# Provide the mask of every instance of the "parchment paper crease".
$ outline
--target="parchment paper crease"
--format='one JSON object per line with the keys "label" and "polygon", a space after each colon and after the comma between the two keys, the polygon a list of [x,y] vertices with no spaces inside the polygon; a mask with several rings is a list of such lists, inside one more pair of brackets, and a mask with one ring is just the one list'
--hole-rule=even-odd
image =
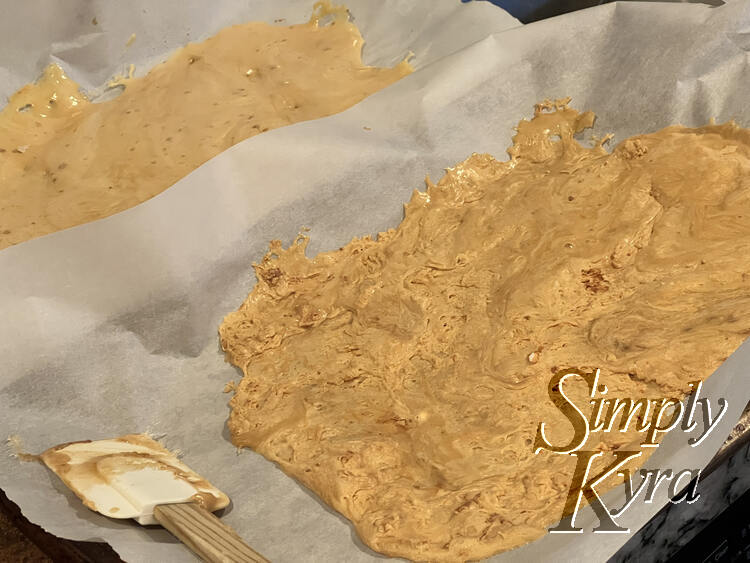
{"label": "parchment paper crease", "polygon": [[[0,256],[0,434],[19,434],[28,450],[37,452],[59,442],[100,438],[148,430],[184,452],[184,461],[230,495],[234,503],[223,517],[254,547],[274,561],[370,561],[379,557],[359,543],[348,524],[271,464],[252,452],[235,453],[223,425],[228,413],[223,385],[240,374],[222,360],[216,330],[223,315],[237,307],[254,283],[250,264],[262,256],[271,238],[289,242],[303,225],[312,229],[311,253],[340,246],[353,237],[397,226],[411,191],[475,151],[503,156],[518,119],[529,116],[535,101],[572,95],[574,106],[599,114],[595,134],[615,133],[617,140],[679,122],[696,127],[713,117],[750,126],[749,86],[750,4],[738,1],[719,8],[685,4],[612,4],[521,27],[504,12],[489,5],[427,0],[355,1],[348,4],[367,41],[366,62],[390,65],[412,49],[417,72],[340,115],[264,133],[226,151],[159,196],[120,215],[5,249]],[[133,61],[140,71],[187,40],[206,37],[225,25],[250,20],[301,22],[310,14],[310,1],[258,2],[54,2],[26,1],[6,10],[0,24],[0,94],[7,95],[36,76],[48,60],[59,60],[74,77],[92,90]],[[45,468],[0,455],[0,486],[28,517],[53,533],[75,539],[107,541],[128,561],[183,561],[192,556],[165,531],[111,520],[87,510]],[[746,344],[709,379],[705,394],[730,399],[722,425],[698,448],[687,448],[685,434],[670,434],[649,464],[675,470],[704,466],[723,441],[750,397],[750,379],[746,374],[750,349]],[[550,535],[526,547],[494,558],[498,561],[573,560],[585,552],[591,561],[606,560],[628,537],[621,535]],[[666,491],[651,505],[639,503],[621,520],[635,530],[666,502]],[[128,50],[123,46],[133,31],[138,39]]]}

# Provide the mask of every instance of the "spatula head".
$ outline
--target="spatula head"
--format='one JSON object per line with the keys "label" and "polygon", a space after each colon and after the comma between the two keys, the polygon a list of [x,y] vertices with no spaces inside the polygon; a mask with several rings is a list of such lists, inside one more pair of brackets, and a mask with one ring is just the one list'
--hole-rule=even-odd
{"label": "spatula head", "polygon": [[89,508],[109,517],[121,519],[132,518],[145,525],[157,523],[153,516],[154,507],[161,504],[170,504],[194,501],[213,512],[230,504],[227,496],[178,460],[176,456],[150,437],[139,433],[106,440],[74,442],[56,446],[44,452],[41,458]]}

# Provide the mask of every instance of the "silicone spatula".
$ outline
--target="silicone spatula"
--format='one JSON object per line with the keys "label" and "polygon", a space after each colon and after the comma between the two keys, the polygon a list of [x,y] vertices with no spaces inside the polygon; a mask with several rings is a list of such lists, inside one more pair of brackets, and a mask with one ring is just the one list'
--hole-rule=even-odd
{"label": "silicone spatula", "polygon": [[132,434],[113,439],[76,442],[58,445],[41,454],[41,459],[83,502],[87,507],[108,517],[120,519],[134,519],[143,525],[161,524],[201,558],[211,562],[266,562],[267,560],[243,542],[234,530],[222,522],[212,512],[227,507],[230,498],[184,464],[171,452],[150,437],[142,434]]}

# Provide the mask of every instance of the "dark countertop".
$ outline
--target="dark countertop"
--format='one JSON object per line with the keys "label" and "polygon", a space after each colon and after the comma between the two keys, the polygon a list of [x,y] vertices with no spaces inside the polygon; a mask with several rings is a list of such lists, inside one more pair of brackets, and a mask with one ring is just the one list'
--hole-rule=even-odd
{"label": "dark countertop", "polygon": [[703,471],[698,486],[700,497],[693,503],[668,504],[644,526],[634,534],[622,548],[610,559],[610,563],[686,561],[750,561],[750,404],[727,441],[714,459]]}
{"label": "dark countertop", "polygon": [[113,563],[122,561],[108,544],[102,543],[73,541],[57,537],[48,533],[39,526],[28,521],[22,514],[17,505],[8,499],[4,492],[0,491],[0,561],[8,561],[30,563],[45,563],[51,561],[90,563]]}

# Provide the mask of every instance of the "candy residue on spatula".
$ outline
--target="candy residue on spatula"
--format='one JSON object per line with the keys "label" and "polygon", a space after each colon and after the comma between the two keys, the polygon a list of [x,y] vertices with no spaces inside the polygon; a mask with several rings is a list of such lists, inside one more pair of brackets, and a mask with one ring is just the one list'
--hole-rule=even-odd
{"label": "candy residue on spatula", "polygon": [[130,434],[118,438],[94,441],[71,442],[53,447],[41,454],[41,459],[83,502],[87,507],[106,516],[121,519],[133,518],[143,525],[158,524],[152,513],[156,505],[195,502],[211,512],[222,509],[229,504],[229,498],[184,464],[171,452],[149,436],[142,434]]}

